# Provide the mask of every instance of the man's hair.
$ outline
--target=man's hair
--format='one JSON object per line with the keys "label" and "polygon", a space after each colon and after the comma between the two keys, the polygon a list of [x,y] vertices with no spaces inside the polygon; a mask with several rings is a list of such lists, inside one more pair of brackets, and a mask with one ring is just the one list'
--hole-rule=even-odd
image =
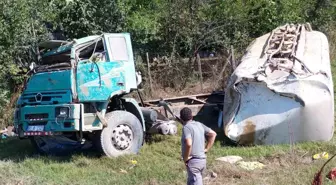
{"label": "man's hair", "polygon": [[187,107],[183,108],[180,112],[180,119],[184,121],[188,121],[192,119],[192,113],[191,109],[190,109]]}

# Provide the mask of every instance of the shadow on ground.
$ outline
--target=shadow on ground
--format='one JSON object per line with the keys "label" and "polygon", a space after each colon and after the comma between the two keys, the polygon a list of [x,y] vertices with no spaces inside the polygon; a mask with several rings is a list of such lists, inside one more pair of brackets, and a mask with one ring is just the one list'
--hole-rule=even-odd
{"label": "shadow on ground", "polygon": [[[47,157],[49,161],[62,162],[70,162],[74,155],[81,155],[90,158],[99,158],[103,157],[102,153],[97,150],[96,148],[92,147],[88,149],[84,149],[78,150],[71,152],[65,152],[59,155],[42,154],[37,152],[34,147],[31,143],[30,140],[26,139],[21,140],[15,137],[0,140],[0,160],[8,160],[19,163],[23,161],[28,158],[32,159],[33,158]],[[172,136],[154,135],[154,137],[146,138],[146,144],[153,144],[162,142],[167,140]]]}
{"label": "shadow on ground", "polygon": [[28,158],[38,158],[42,156],[45,156],[52,161],[61,162],[69,162],[71,159],[73,155],[83,155],[92,158],[97,158],[101,157],[100,153],[92,149],[80,151],[77,151],[56,156],[50,155],[44,155],[37,152],[36,152],[35,148],[31,145],[30,141],[26,139],[25,140],[21,140],[17,138],[14,137],[12,138],[0,140],[0,160],[8,160],[19,163]]}
{"label": "shadow on ground", "polygon": [[[165,141],[165,140],[167,136],[165,137],[166,136],[161,136],[153,134],[148,134],[145,136],[145,140],[146,144],[150,144],[149,145],[162,142]],[[169,138],[169,135],[168,136]]]}

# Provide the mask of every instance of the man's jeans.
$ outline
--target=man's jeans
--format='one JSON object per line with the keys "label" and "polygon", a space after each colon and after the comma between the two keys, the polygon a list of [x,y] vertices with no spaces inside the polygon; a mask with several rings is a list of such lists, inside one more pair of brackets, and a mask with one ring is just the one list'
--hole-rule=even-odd
{"label": "man's jeans", "polygon": [[202,176],[203,172],[206,168],[206,159],[204,158],[205,159],[191,158],[187,163],[187,170],[188,174],[187,185],[203,185],[203,181]]}

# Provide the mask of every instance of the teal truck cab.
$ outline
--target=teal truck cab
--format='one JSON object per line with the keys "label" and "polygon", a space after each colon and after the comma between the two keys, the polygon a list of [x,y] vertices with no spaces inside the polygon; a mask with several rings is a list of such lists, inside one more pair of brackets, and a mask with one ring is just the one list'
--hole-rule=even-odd
{"label": "teal truck cab", "polygon": [[48,41],[40,44],[40,59],[37,65],[32,62],[29,80],[26,81],[23,92],[17,102],[14,117],[14,124],[16,132],[21,139],[30,139],[33,145],[41,152],[48,152],[53,148],[57,151],[70,144],[72,149],[89,141],[99,148],[104,154],[110,157],[131,153],[137,153],[143,143],[145,130],[145,123],[142,109],[135,100],[124,96],[135,90],[141,82],[141,76],[136,72],[130,36],[128,33],[108,33],[100,35],[90,36],[70,41]]}

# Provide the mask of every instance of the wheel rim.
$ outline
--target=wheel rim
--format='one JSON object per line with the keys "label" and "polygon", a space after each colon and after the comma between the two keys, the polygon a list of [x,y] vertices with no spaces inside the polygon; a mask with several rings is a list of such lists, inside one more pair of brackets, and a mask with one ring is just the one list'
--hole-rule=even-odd
{"label": "wheel rim", "polygon": [[131,128],[127,125],[125,124],[121,124],[114,128],[112,132],[112,143],[115,148],[119,150],[126,150],[130,148],[132,144],[133,138],[133,132]]}

